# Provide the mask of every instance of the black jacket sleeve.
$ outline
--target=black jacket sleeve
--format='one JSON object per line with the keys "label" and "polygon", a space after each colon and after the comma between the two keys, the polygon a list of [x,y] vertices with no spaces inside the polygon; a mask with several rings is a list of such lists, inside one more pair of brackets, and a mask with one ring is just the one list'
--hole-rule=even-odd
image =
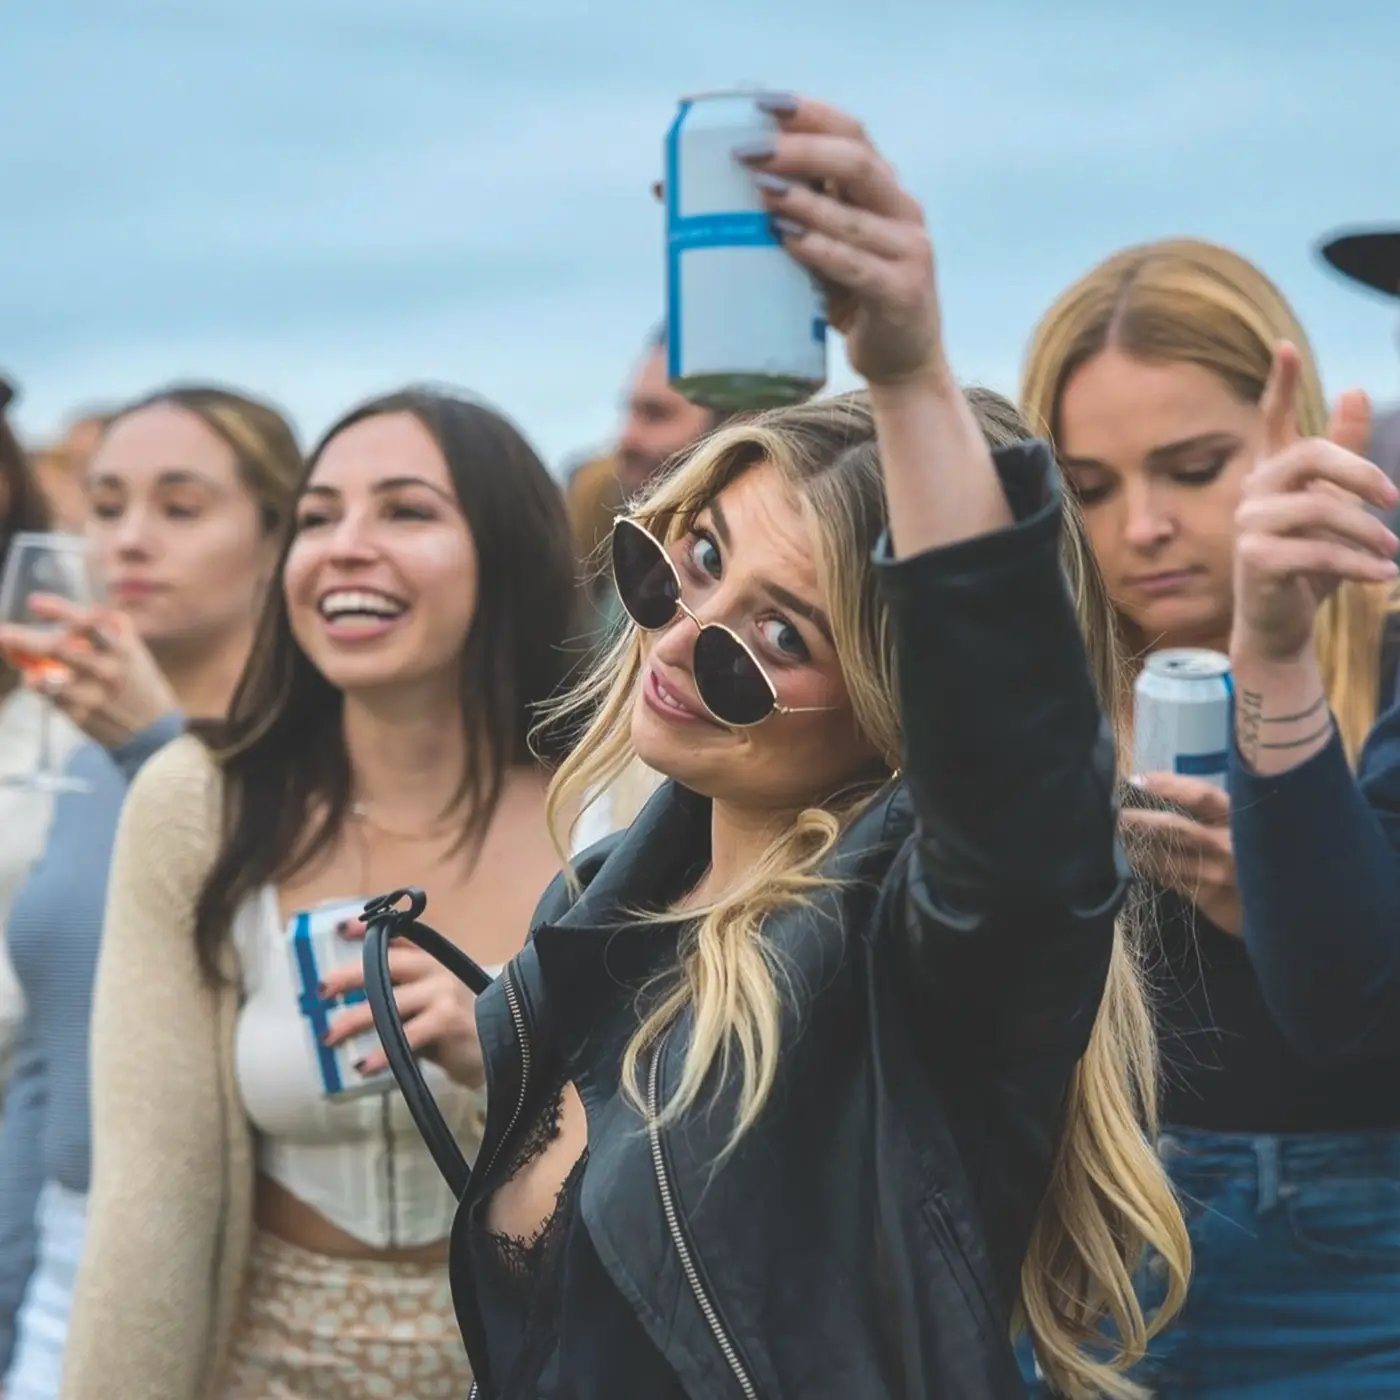
{"label": "black jacket sleeve", "polygon": [[1099,705],[1059,554],[1062,503],[1057,470],[1047,446],[1033,441],[997,453],[996,464],[1015,519],[1009,528],[904,559],[883,559],[880,568],[895,639],[904,747],[903,776],[915,818],[896,921],[918,976],[959,1023],[978,1027],[975,1042],[1001,1059],[1035,1057],[1054,1047],[1075,1058],[1082,1053],[1102,992],[1116,914],[1128,881],[1117,843],[1113,740]]}

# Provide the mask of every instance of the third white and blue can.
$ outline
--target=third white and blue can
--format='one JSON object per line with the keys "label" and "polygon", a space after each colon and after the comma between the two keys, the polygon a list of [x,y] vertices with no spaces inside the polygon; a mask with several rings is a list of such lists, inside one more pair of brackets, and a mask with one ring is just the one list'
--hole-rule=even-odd
{"label": "third white and blue can", "polygon": [[1134,768],[1138,774],[1163,772],[1204,779],[1224,788],[1226,783],[1233,717],[1233,689],[1229,657],[1211,650],[1184,648],[1158,651],[1149,655],[1135,685]]}
{"label": "third white and blue can", "polygon": [[387,1068],[365,1076],[356,1067],[358,1062],[381,1046],[378,1034],[372,1027],[330,1048],[322,1041],[338,1011],[366,1003],[364,987],[356,987],[337,997],[325,998],[319,988],[327,972],[363,957],[363,939],[347,939],[338,932],[342,921],[361,918],[366,900],[332,900],[291,916],[286,933],[300,1011],[306,1024],[310,1051],[327,1098],[340,1100],[393,1091],[396,1081]]}
{"label": "third white and blue can", "polygon": [[669,381],[689,400],[723,411],[781,406],[809,399],[827,380],[827,324],[821,295],[811,275],[785,252],[750,174],[733,156],[734,148],[775,136],[779,121],[757,105],[757,93],[720,92],[684,98],[667,135],[665,155],[667,270],[667,352]]}

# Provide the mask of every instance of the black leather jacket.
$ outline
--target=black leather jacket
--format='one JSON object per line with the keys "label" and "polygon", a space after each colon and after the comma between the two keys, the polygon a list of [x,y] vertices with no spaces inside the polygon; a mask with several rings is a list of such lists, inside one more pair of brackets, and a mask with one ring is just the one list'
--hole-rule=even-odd
{"label": "black leather jacket", "polygon": [[[713,1167],[732,1122],[729,1092],[666,1133],[651,1132],[618,1091],[620,1056],[637,1024],[639,988],[675,959],[676,931],[627,915],[675,897],[707,862],[710,804],[672,783],[661,789],[631,828],[588,852],[578,865],[585,892],[575,901],[561,879],[541,901],[528,945],[477,1003],[491,1104],[476,1174],[462,1201],[453,1241],[454,1304],[484,1398],[494,1393],[460,1230],[497,1184],[492,1174],[563,1063],[586,1107],[590,1155],[582,1192],[583,1219],[605,1268],[693,1400],[1023,1397],[1007,1333],[1028,1233],[1048,1179],[1063,1094],[1099,1006],[1125,872],[1116,850],[1112,752],[1058,564],[1059,485],[1049,451],[1035,442],[999,454],[998,467],[1018,523],[995,534],[879,566],[898,647],[905,767],[844,834],[825,866],[834,883],[805,906],[770,917],[765,934],[791,970],[778,1081],[760,1120],[725,1164]],[[643,1066],[648,1095],[664,1103],[678,1079],[689,1027],[683,1020]]]}

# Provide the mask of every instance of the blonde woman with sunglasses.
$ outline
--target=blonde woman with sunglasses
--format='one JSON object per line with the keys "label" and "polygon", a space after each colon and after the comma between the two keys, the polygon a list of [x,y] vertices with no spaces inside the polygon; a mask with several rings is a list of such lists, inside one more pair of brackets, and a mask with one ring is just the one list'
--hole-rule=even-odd
{"label": "blonde woman with sunglasses", "polygon": [[[1154,1053],[1131,951],[1114,929],[1125,873],[1114,847],[1113,750],[1078,625],[1109,655],[1111,618],[1077,576],[1085,547],[1048,455],[1002,399],[957,389],[941,343],[930,240],[919,208],[852,118],[815,102],[778,95],[763,100],[782,125],[776,140],[733,153],[754,175],[790,254],[825,282],[831,318],[869,392],[783,410],[716,432],[649,494],[613,538],[614,579],[633,626],[561,711],[588,724],[550,790],[556,817],[638,758],[669,778],[629,829],[584,853],[538,906],[531,941],[478,1000],[476,1027],[492,1093],[476,1169],[459,1202],[451,1259],[456,1310],[482,1400],[569,1393],[573,1397],[931,1397],[1000,1400],[1023,1395],[1009,1339],[1025,1319],[1047,1370],[1067,1396],[1135,1395],[1120,1374],[1151,1333],[1127,1280],[1147,1243],[1169,1262],[1174,1290],[1156,1325],[1180,1302],[1188,1259],[1183,1223],[1150,1143]],[[1106,1313],[1117,1321],[1122,1354],[1093,1345]]]}

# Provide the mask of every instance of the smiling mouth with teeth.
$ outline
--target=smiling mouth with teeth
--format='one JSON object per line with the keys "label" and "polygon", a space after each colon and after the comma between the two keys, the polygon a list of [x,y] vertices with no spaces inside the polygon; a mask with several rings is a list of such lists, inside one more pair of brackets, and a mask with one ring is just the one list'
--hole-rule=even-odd
{"label": "smiling mouth with teeth", "polygon": [[319,612],[328,621],[356,620],[379,621],[393,620],[408,610],[405,603],[388,595],[372,591],[347,589],[330,592],[319,601]]}

